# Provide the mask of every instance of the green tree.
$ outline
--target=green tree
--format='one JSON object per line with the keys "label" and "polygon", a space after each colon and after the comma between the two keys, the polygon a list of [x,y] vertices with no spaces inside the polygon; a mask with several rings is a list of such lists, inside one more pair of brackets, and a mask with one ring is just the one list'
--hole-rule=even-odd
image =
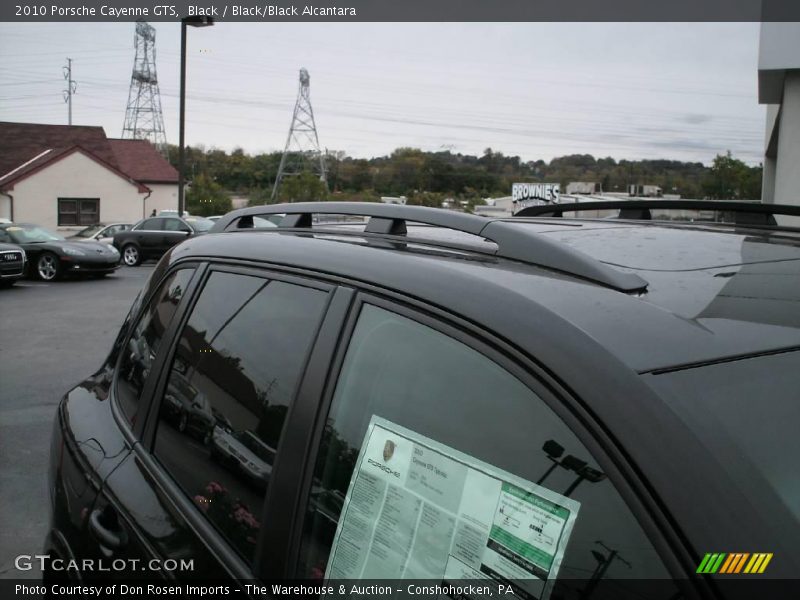
{"label": "green tree", "polygon": [[740,160],[733,158],[729,150],[725,155],[717,155],[703,183],[703,191],[709,197],[715,199],[755,199],[760,198],[761,179],[761,168],[751,168]]}
{"label": "green tree", "polygon": [[203,216],[208,216],[226,213],[233,209],[230,197],[224,191],[220,185],[205,173],[200,173],[194,179],[186,194],[186,206],[188,211],[192,214]]}
{"label": "green tree", "polygon": [[282,179],[278,193],[279,202],[290,202],[321,201],[328,200],[329,196],[329,192],[326,183],[320,180],[318,176],[311,172],[304,172],[297,175],[288,176]]}

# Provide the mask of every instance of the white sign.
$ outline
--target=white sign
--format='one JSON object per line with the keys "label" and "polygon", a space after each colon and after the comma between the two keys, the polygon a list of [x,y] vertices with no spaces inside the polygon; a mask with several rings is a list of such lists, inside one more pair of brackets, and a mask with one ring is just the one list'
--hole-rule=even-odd
{"label": "white sign", "polygon": [[575,501],[373,415],[367,431],[342,510],[327,567],[325,579],[420,579],[450,582],[460,579],[483,579],[513,586],[515,596],[531,600],[547,598],[557,573],[581,504]]}
{"label": "white sign", "polygon": [[512,192],[513,212],[515,213],[526,207],[558,203],[560,194],[560,184],[556,183],[514,183],[512,186]]}

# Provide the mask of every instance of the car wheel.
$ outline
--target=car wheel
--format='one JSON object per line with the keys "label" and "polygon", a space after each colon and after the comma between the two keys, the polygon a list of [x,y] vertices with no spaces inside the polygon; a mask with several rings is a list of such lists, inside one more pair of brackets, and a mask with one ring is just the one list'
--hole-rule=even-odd
{"label": "car wheel", "polygon": [[61,266],[57,256],[51,252],[46,252],[39,257],[36,264],[36,274],[40,280],[47,281],[54,281],[60,276]]}
{"label": "car wheel", "polygon": [[178,425],[178,429],[181,433],[185,432],[186,429],[188,424],[188,418],[186,413],[182,412],[180,415]]}
{"label": "car wheel", "polygon": [[123,248],[122,253],[122,259],[125,265],[133,267],[141,264],[141,255],[138,247],[133,244],[128,244]]}

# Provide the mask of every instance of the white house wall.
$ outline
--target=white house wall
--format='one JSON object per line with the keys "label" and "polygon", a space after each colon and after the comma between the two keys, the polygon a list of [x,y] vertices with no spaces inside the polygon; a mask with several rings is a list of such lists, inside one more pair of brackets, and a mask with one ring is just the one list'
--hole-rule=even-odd
{"label": "white house wall", "polygon": [[152,191],[151,196],[145,201],[146,216],[149,216],[154,209],[158,212],[162,210],[177,210],[178,204],[178,188],[177,184],[165,184],[145,183]]}
{"label": "white house wall", "polygon": [[58,227],[58,198],[99,198],[99,219],[103,222],[135,222],[142,218],[143,205],[146,192],[139,192],[136,184],[131,183],[83,154],[76,152],[48,166],[17,183],[9,193],[14,197],[14,220],[20,222],[29,222],[66,233],[81,227]]}
{"label": "white house wall", "polygon": [[0,194],[0,218],[11,219],[11,199],[7,196],[1,193]]}

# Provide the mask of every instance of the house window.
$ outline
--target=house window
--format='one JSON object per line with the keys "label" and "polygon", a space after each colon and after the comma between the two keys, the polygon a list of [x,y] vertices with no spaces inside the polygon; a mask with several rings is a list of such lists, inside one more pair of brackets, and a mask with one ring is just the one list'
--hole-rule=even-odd
{"label": "house window", "polygon": [[91,225],[99,222],[99,199],[75,198],[58,198],[58,226]]}

